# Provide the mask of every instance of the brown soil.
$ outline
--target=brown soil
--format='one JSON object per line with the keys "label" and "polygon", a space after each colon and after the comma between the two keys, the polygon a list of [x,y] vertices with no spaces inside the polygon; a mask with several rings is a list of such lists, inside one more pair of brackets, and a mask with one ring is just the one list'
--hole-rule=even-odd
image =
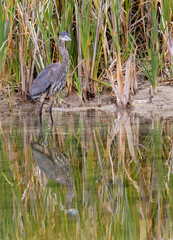
{"label": "brown soil", "polygon": [[[140,90],[137,95],[132,96],[132,112],[137,113],[145,117],[151,117],[155,115],[166,117],[173,117],[173,86],[158,86],[158,93],[153,95],[153,98],[151,99],[150,91],[150,87]],[[79,98],[76,93],[64,98],[63,98],[70,106],[63,105],[60,107],[54,105],[54,111],[84,111],[88,109],[93,109],[107,111],[118,111],[115,103],[115,99],[108,94],[100,95],[100,102],[98,102],[97,98],[93,99],[87,103],[83,107],[79,106]],[[39,102],[34,103],[27,100],[23,100],[20,94],[14,94],[12,101],[12,107],[13,111],[39,111]],[[8,114],[10,113],[10,108],[9,99],[6,98],[4,93],[2,91],[0,94],[0,113],[3,114],[3,113]],[[48,108],[48,102],[44,105],[44,109]]]}

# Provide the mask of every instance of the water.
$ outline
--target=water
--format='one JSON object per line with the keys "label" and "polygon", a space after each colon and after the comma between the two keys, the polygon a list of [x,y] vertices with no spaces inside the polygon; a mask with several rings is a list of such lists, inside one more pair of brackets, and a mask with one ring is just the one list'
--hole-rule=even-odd
{"label": "water", "polygon": [[172,143],[173,135],[173,122],[171,118],[166,120],[159,118],[146,119],[123,112],[119,113],[101,112],[92,110],[84,112],[54,113],[54,125],[52,130],[48,113],[44,115],[43,126],[40,130],[37,115],[25,112],[19,112],[9,116],[1,115],[0,120],[0,187],[1,191],[0,204],[1,211],[0,220],[0,239],[137,239],[173,239],[173,147]]}

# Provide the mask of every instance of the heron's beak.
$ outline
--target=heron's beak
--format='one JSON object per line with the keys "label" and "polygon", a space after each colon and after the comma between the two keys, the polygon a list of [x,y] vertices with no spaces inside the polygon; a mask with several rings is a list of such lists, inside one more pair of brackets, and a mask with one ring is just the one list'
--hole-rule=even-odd
{"label": "heron's beak", "polygon": [[71,41],[71,38],[67,37],[69,36],[64,36],[63,39],[65,41]]}

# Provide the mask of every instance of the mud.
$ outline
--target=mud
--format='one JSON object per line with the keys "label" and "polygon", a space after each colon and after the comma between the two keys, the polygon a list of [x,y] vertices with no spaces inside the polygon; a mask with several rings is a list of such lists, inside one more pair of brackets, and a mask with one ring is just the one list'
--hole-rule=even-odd
{"label": "mud", "polygon": [[153,94],[153,98],[151,98],[150,91],[150,87],[147,88],[140,91],[139,92],[137,95],[133,96],[132,100],[133,98],[132,104],[133,108],[132,112],[135,113],[137,113],[145,117],[148,116],[152,117],[153,115],[165,117],[173,117],[173,86],[169,86],[158,86],[158,90],[157,94]]}
{"label": "mud", "polygon": [[[153,115],[165,117],[165,118],[169,117],[173,117],[173,86],[158,86],[158,90],[157,94],[154,94],[152,99],[150,92],[150,87],[146,87],[145,89],[139,90],[138,94],[132,96],[132,106],[131,111],[144,117],[152,117]],[[77,93],[73,93],[73,94],[67,97],[62,97],[70,106],[66,106],[63,102],[60,107],[58,104],[54,104],[53,111],[84,111],[90,109],[105,111],[109,111],[113,112],[118,110],[115,103],[115,98],[108,93],[101,95],[99,100],[96,98],[89,100],[85,105],[81,106],[79,100]],[[11,104],[11,108],[13,112],[17,112],[24,111],[37,113],[39,109],[39,101],[34,103],[30,101],[22,99],[21,94],[16,94],[10,99],[6,97],[4,93],[0,93],[0,113],[10,115],[10,102]],[[44,106],[45,112],[49,106],[49,101],[47,100]]]}

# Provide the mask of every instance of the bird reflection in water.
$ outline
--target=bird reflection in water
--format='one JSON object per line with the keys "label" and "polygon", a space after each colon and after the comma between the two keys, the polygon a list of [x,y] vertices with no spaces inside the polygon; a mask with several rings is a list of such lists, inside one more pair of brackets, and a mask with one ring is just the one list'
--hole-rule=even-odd
{"label": "bird reflection in water", "polygon": [[54,147],[47,147],[46,144],[43,139],[43,135],[42,128],[40,130],[40,134],[42,141],[41,143],[37,142],[32,142],[31,145],[33,155],[36,162],[41,171],[46,174],[47,177],[56,182],[62,184],[66,184],[67,188],[66,200],[66,204],[65,209],[62,205],[61,207],[65,212],[68,216],[74,217],[78,215],[78,211],[75,209],[71,208],[72,200],[74,196],[74,181],[71,172],[70,162],[68,158],[63,154],[57,151],[58,150]]}

